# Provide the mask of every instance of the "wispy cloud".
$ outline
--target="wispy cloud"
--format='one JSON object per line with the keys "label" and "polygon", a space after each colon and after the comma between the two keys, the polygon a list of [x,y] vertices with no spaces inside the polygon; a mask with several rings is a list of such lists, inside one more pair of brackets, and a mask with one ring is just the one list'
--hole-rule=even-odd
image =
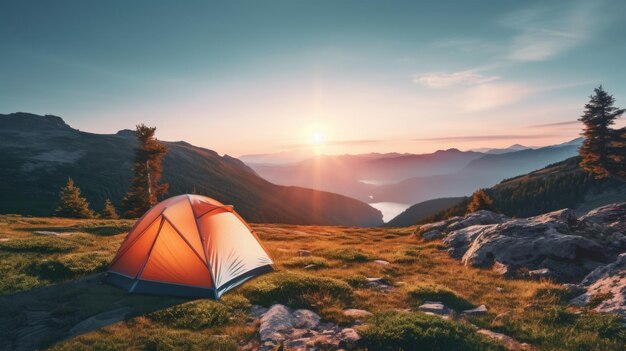
{"label": "wispy cloud", "polygon": [[499,82],[495,83],[481,84],[468,89],[463,93],[461,102],[467,111],[484,111],[512,104],[526,98],[534,92],[534,88],[528,85],[519,83],[506,83]]}
{"label": "wispy cloud", "polygon": [[540,135],[538,134],[528,135],[508,134],[503,135],[481,135],[459,136],[451,136],[431,138],[427,138],[413,139],[413,141],[426,142],[464,142],[487,141],[509,140],[513,139],[520,140],[525,140],[540,139],[559,136],[560,135],[548,135],[544,134]]}
{"label": "wispy cloud", "polygon": [[577,121],[572,121],[558,122],[552,123],[540,124],[528,126],[528,128],[541,128],[558,127],[579,126],[580,126],[581,122],[576,120]]}
{"label": "wispy cloud", "polygon": [[594,10],[597,3],[586,1],[580,1],[565,10],[562,6],[540,7],[522,10],[511,14],[501,20],[504,25],[518,30],[510,46],[508,58],[517,61],[544,61],[584,43],[591,37],[596,19]]}
{"label": "wispy cloud", "polygon": [[487,76],[477,73],[477,70],[466,70],[451,73],[443,72],[433,72],[414,76],[414,82],[432,88],[447,88],[453,86],[465,86],[481,84],[492,82],[500,78],[497,76]]}

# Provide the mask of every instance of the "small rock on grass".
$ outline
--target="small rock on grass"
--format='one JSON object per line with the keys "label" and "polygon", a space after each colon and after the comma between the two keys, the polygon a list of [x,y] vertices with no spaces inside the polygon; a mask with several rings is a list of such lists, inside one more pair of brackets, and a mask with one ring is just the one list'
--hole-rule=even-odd
{"label": "small rock on grass", "polygon": [[343,311],[343,315],[355,319],[364,318],[374,315],[370,312],[365,310],[359,309],[347,309]]}
{"label": "small rock on grass", "polygon": [[462,311],[462,314],[467,315],[475,315],[487,313],[488,310],[487,309],[485,305],[481,305],[475,308]]}
{"label": "small rock on grass", "polygon": [[390,262],[383,260],[375,260],[372,262],[382,265],[389,265],[390,263]]}
{"label": "small rock on grass", "polygon": [[319,315],[312,311],[304,309],[300,309],[293,312],[294,324],[293,322],[294,327],[301,328],[313,329],[319,325],[321,319]]}
{"label": "small rock on grass", "polygon": [[309,250],[303,249],[299,249],[298,251],[298,255],[301,256],[311,256],[312,252]]}

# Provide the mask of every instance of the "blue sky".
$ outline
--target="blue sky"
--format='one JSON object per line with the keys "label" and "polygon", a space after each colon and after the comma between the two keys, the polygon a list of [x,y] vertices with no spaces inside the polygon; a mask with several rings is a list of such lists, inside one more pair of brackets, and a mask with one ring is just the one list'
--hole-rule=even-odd
{"label": "blue sky", "polygon": [[108,134],[141,123],[156,125],[161,140],[182,140],[233,155],[314,147],[323,153],[397,152],[426,152],[449,147],[468,148],[514,144],[541,145],[562,142],[576,137],[581,127],[574,122],[594,87],[601,84],[617,98],[618,105],[626,105],[626,74],[623,68],[626,56],[626,1],[264,1],[230,2],[112,1],[0,1],[0,114],[21,111],[62,116],[71,125],[82,130]]}

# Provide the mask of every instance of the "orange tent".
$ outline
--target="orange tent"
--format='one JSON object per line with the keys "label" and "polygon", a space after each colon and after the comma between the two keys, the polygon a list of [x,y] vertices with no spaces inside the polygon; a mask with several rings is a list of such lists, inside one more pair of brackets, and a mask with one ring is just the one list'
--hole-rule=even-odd
{"label": "orange tent", "polygon": [[196,297],[210,297],[219,299],[222,294],[253,277],[273,270],[272,261],[253,231],[241,217],[234,211],[232,206],[226,206],[211,198],[195,195],[180,195],[163,201],[149,210],[142,218],[138,220],[125,239],[108,269],[107,281],[131,292]]}

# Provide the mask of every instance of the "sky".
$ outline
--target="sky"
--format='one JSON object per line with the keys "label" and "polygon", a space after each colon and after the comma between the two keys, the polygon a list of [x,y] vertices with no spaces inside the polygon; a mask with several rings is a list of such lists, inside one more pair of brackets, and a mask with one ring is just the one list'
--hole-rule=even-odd
{"label": "sky", "polygon": [[157,127],[157,136],[163,140],[182,140],[232,156],[305,149],[327,154],[379,152],[427,152],[450,148],[505,147],[516,143],[533,146],[561,143],[577,137],[582,127],[576,121],[594,87],[602,84],[623,108],[626,104],[626,25],[626,2],[621,0],[591,1],[278,1],[63,1],[0,1],[0,113],[23,112],[58,115],[76,129],[98,133],[111,133],[143,123]]}

